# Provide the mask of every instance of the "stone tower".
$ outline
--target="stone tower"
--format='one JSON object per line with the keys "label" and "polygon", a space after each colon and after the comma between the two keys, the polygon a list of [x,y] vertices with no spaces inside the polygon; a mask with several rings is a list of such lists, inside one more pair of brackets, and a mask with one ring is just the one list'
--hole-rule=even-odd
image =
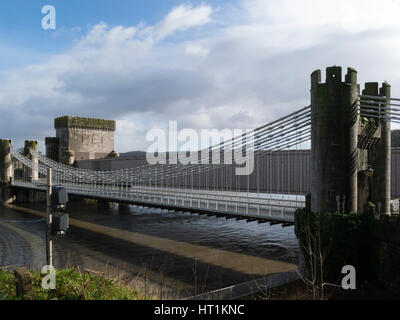
{"label": "stone tower", "polygon": [[53,160],[57,162],[59,162],[59,139],[55,137],[46,137],[45,140],[46,153],[46,157]]}
{"label": "stone tower", "polygon": [[[65,164],[72,164],[76,160],[101,159],[109,155],[114,149],[114,134],[117,123],[113,120],[106,120],[90,118],[84,118],[72,116],[66,116],[55,119],[56,138],[46,138],[46,152],[49,157]],[[54,154],[56,149],[58,149],[58,155]]]}
{"label": "stone tower", "polygon": [[[335,66],[326,68],[326,83],[321,83],[321,70],[314,71],[311,76],[311,122],[312,127],[311,146],[312,155],[311,162],[311,211],[316,212],[362,212],[367,209],[369,203],[373,203],[380,214],[390,214],[390,165],[391,161],[390,148],[390,123],[386,120],[377,120],[359,115],[358,106],[360,87],[357,83],[357,70],[349,68],[342,82],[342,67]],[[363,95],[390,97],[390,87],[386,82],[379,90],[378,83],[366,83]]]}
{"label": "stone tower", "polygon": [[24,156],[28,157],[33,163],[34,165],[32,168],[30,177],[32,181],[36,181],[39,179],[38,160],[37,151],[38,153],[38,142],[36,141],[29,140],[25,140],[24,149]]}
{"label": "stone tower", "polygon": [[13,179],[13,165],[10,150],[12,145],[12,141],[8,140],[0,139],[0,182],[8,182],[12,177]]}

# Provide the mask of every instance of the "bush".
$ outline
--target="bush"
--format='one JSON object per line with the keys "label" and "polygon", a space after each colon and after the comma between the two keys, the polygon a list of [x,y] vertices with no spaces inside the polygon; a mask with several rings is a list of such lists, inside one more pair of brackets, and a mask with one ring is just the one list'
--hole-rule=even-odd
{"label": "bush", "polygon": [[332,213],[324,213],[318,214],[308,212],[304,209],[297,211],[295,215],[295,233],[298,239],[305,258],[305,265],[307,273],[313,272],[313,276],[323,282],[338,284],[343,275],[340,273],[344,265],[352,265],[357,269],[357,280],[372,280],[377,278],[377,250],[374,241],[377,226],[377,222],[374,215],[353,213],[349,214]]}
{"label": "bush", "polygon": [[[139,291],[134,289],[123,287],[104,277],[87,273],[82,273],[78,270],[74,268],[73,269],[61,270],[56,270],[56,289],[52,290],[44,290],[41,285],[43,277],[39,271],[31,271],[33,295],[33,300],[48,300],[52,299],[65,300],[138,300],[147,298]],[[14,273],[10,271],[0,270],[0,299],[7,300],[16,300],[21,298],[16,296]]]}

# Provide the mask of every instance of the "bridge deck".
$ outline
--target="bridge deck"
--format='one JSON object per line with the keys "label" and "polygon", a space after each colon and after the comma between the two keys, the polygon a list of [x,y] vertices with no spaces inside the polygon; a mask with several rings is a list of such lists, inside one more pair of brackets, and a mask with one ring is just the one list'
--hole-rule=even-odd
{"label": "bridge deck", "polygon": [[[93,185],[87,185],[62,182],[54,185],[66,187],[69,194],[94,199],[150,207],[203,214],[213,214],[218,216],[233,217],[240,217],[257,220],[275,222],[289,224],[294,222],[294,213],[297,208],[301,208],[305,206],[304,197],[300,196],[260,194],[226,191],[179,189],[169,188],[156,188],[133,186],[123,186],[104,185],[94,188]],[[46,187],[44,181],[39,181],[30,183],[14,181],[12,187],[41,191],[46,192]]]}

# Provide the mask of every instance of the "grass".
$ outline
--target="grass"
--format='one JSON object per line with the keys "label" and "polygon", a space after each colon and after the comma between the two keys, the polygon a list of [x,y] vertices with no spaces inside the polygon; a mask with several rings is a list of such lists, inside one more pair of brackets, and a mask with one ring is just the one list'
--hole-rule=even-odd
{"label": "grass", "polygon": [[[84,272],[82,273],[79,269],[74,268],[56,271],[56,289],[52,290],[44,290],[41,285],[43,277],[39,271],[30,271],[32,282],[32,292],[33,300],[140,300],[151,299],[151,297],[146,296],[140,291],[135,289],[124,287],[105,277]],[[0,300],[21,300],[21,297],[17,297],[16,293],[14,271],[0,270]]]}

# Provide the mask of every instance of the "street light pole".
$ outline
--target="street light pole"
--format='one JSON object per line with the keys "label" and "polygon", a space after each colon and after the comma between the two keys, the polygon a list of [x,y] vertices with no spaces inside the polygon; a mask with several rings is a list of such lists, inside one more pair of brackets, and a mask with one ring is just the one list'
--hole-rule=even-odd
{"label": "street light pole", "polygon": [[52,169],[48,167],[47,176],[47,188],[46,197],[47,209],[46,236],[46,265],[53,266],[52,244]]}

